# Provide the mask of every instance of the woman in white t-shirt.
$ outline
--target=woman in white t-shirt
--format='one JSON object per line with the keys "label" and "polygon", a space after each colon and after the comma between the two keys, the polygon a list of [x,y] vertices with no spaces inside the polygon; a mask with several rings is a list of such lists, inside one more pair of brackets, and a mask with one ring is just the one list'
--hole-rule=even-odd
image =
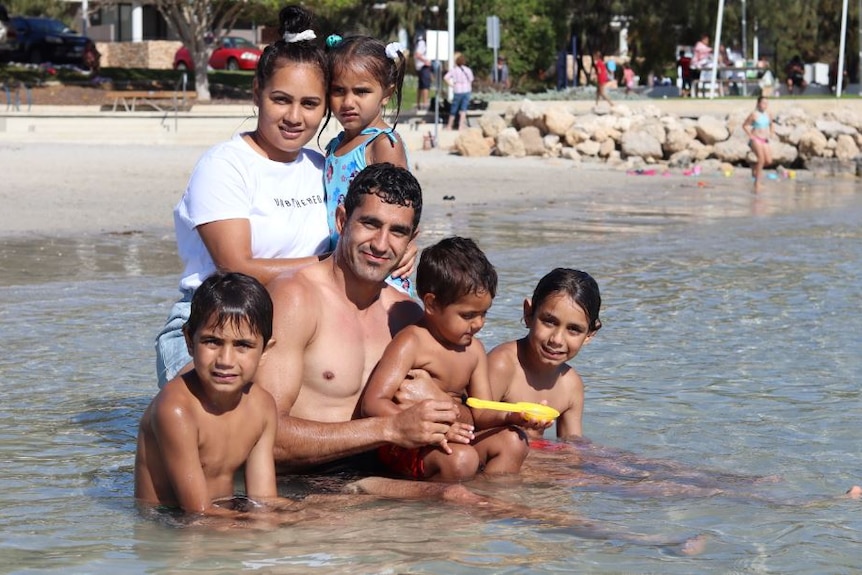
{"label": "woman in white t-shirt", "polygon": [[184,194],[173,212],[178,251],[185,267],[179,286],[183,297],[173,307],[165,327],[156,339],[157,373],[160,387],[191,367],[182,328],[189,316],[191,296],[203,280],[218,269],[245,273],[265,283],[284,271],[316,261],[328,251],[329,237],[322,177],[324,161],[320,153],[304,148],[315,136],[327,109],[328,66],[324,51],[314,43],[315,33],[310,29],[311,15],[301,7],[289,6],[281,11],[281,38],[265,49],[258,63],[253,86],[254,103],[260,111],[255,131],[240,134],[208,150],[196,165]]}

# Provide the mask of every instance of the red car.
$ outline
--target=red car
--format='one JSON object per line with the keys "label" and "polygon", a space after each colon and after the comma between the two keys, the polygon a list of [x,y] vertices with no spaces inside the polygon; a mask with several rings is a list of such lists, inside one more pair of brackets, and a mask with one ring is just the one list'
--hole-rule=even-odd
{"label": "red car", "polygon": [[[214,50],[209,60],[209,67],[218,70],[224,69],[229,70],[255,70],[262,52],[255,44],[241,37],[226,37],[221,40],[221,45]],[[183,46],[175,53],[173,68],[179,70],[189,70],[193,69],[192,59],[187,49]]]}

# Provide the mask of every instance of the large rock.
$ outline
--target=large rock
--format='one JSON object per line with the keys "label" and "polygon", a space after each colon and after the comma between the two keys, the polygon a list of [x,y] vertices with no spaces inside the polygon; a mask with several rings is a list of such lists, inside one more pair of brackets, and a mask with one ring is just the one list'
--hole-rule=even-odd
{"label": "large rock", "polygon": [[563,137],[563,138],[567,145],[573,147],[584,141],[590,140],[591,133],[576,124],[569,128]]}
{"label": "large rock", "polygon": [[837,143],[835,149],[835,157],[841,160],[849,160],[857,157],[860,151],[853,136],[842,134],[837,137]]}
{"label": "large rock", "polygon": [[846,125],[851,126],[862,133],[862,115],[851,109],[846,107],[845,107],[834,110],[824,113],[823,118],[829,120],[833,120]]}
{"label": "large rock", "polygon": [[803,109],[796,107],[793,107],[783,110],[775,116],[775,122],[782,125],[794,127],[799,126],[803,126],[807,128],[813,126],[813,120]]}
{"label": "large rock", "polygon": [[670,156],[687,149],[693,138],[686,130],[679,126],[667,132],[664,143],[662,145],[664,151],[666,155]]}
{"label": "large rock", "polygon": [[713,153],[714,157],[723,162],[735,164],[747,163],[750,150],[747,140],[739,138],[733,138],[728,140],[716,143],[713,148]]}
{"label": "large rock", "polygon": [[646,118],[644,121],[636,125],[633,125],[630,131],[636,131],[645,132],[649,134],[659,142],[659,144],[663,144],[666,139],[666,129],[664,124],[659,118]]}
{"label": "large rock", "polygon": [[455,141],[455,149],[461,156],[476,157],[489,156],[491,153],[491,148],[484,136],[481,128],[469,128],[465,130],[461,130]]}
{"label": "large rock", "polygon": [[799,155],[796,146],[791,145],[780,141],[770,141],[770,146],[774,164],[789,166],[795,163]]}
{"label": "large rock", "polygon": [[699,118],[695,126],[698,139],[706,145],[713,145],[717,142],[727,140],[730,134],[725,121],[710,115],[704,115]]}
{"label": "large rock", "polygon": [[498,155],[508,157],[524,157],[526,154],[524,144],[515,128],[509,127],[499,133],[496,139],[496,148]]}
{"label": "large rock", "polygon": [[534,126],[528,126],[519,130],[519,136],[523,143],[526,155],[531,156],[543,156],[546,151],[542,135],[538,127]]}
{"label": "large rock", "polygon": [[661,142],[648,131],[632,130],[623,134],[621,141],[621,153],[623,157],[632,156],[639,156],[646,160],[651,159],[663,159],[663,154]]}
{"label": "large rock", "polygon": [[597,156],[601,148],[601,144],[592,140],[588,140],[580,143],[574,147],[581,156]]}
{"label": "large rock", "polygon": [[600,147],[598,154],[601,157],[605,158],[609,158],[613,153],[616,149],[615,143],[613,139],[606,139],[605,141],[601,142]]}
{"label": "large rock", "polygon": [[512,121],[512,125],[517,129],[521,129],[528,126],[538,127],[541,132],[546,133],[547,131],[544,121],[544,114],[539,106],[535,103],[529,100],[524,100],[518,108]]}
{"label": "large rock", "polygon": [[824,156],[827,148],[827,139],[820,131],[813,128],[810,128],[801,135],[797,145],[800,156],[805,159]]}
{"label": "large rock", "polygon": [[696,139],[692,139],[689,144],[688,149],[690,152],[694,161],[698,162],[706,160],[711,154],[714,146],[708,146]]}
{"label": "large rock", "polygon": [[560,136],[564,136],[569,129],[574,124],[576,119],[575,115],[570,112],[561,106],[550,106],[545,112],[544,117],[544,123],[547,128],[548,133]]}
{"label": "large rock", "polygon": [[496,138],[499,133],[509,126],[502,116],[496,113],[486,112],[478,120],[478,124],[486,137]]}
{"label": "large rock", "polygon": [[817,120],[815,123],[815,128],[824,134],[828,138],[836,138],[840,135],[844,135],[855,136],[857,132],[856,128],[849,126],[837,121],[829,120]]}

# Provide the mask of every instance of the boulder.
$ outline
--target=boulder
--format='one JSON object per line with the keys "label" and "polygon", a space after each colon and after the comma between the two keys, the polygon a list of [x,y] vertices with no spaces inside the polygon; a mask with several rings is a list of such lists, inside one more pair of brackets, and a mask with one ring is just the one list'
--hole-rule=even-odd
{"label": "boulder", "polygon": [[524,145],[516,129],[512,127],[508,127],[497,135],[496,142],[496,148],[498,155],[508,157],[524,157],[526,153]]}
{"label": "boulder", "polygon": [[580,155],[574,147],[570,147],[566,146],[567,147],[562,147],[560,155],[561,157],[566,158],[572,160],[576,162],[580,162]]}
{"label": "boulder", "polygon": [[661,143],[650,132],[634,129],[623,134],[621,142],[621,153],[623,157],[632,156],[639,156],[646,160],[650,159],[663,159],[663,153]]}
{"label": "boulder", "polygon": [[615,142],[611,139],[607,139],[600,143],[600,148],[598,154],[601,157],[606,158],[610,157],[612,153],[616,150]]}
{"label": "boulder", "polygon": [[797,145],[799,154],[804,159],[815,157],[823,156],[827,148],[827,139],[820,131],[813,128],[809,128],[801,135]]}
{"label": "boulder", "polygon": [[478,119],[478,124],[486,137],[496,138],[496,137],[500,132],[508,127],[506,120],[503,117],[496,113],[486,112]]}
{"label": "boulder", "polygon": [[793,165],[796,161],[799,155],[796,146],[791,145],[780,141],[771,141],[770,145],[773,161],[774,164],[788,166]]}
{"label": "boulder", "polygon": [[524,100],[518,108],[512,121],[512,126],[517,129],[521,129],[525,127],[532,126],[537,127],[543,133],[548,132],[544,123],[544,114],[539,106],[535,103],[529,100]]}
{"label": "boulder", "polygon": [[837,143],[835,149],[835,157],[840,160],[850,160],[855,158],[859,155],[860,151],[853,136],[842,134],[837,137]]}
{"label": "boulder", "polygon": [[828,138],[836,138],[840,135],[844,135],[855,136],[857,132],[856,128],[849,126],[837,121],[829,120],[818,120],[814,122],[814,127],[821,132]]}
{"label": "boulder", "polygon": [[531,156],[543,156],[546,152],[541,132],[537,126],[527,126],[518,131],[519,136],[523,143],[526,155]]}
{"label": "boulder", "polygon": [[665,140],[662,147],[666,155],[671,156],[679,152],[686,150],[693,138],[689,133],[680,127],[678,127],[668,131],[666,135]]}
{"label": "boulder", "polygon": [[576,117],[566,109],[559,105],[549,107],[545,112],[543,120],[544,124],[547,128],[548,133],[560,136],[564,136],[570,127],[575,123]]}
{"label": "boulder", "polygon": [[706,145],[711,145],[728,139],[730,134],[725,121],[710,115],[704,115],[699,118],[695,127],[698,139]]}
{"label": "boulder", "polygon": [[745,163],[748,161],[749,153],[751,150],[747,140],[740,138],[732,138],[728,140],[716,143],[713,148],[713,153],[714,157],[722,162],[737,164]]}
{"label": "boulder", "polygon": [[465,130],[461,130],[455,141],[455,149],[458,154],[469,157],[476,157],[489,156],[491,153],[491,149],[480,128],[469,128]]}
{"label": "boulder", "polygon": [[857,131],[862,132],[862,115],[851,109],[846,107],[845,107],[834,110],[824,113],[823,118],[827,120],[833,120],[845,125],[855,128]]}
{"label": "boulder", "polygon": [[585,156],[597,156],[601,148],[601,144],[597,142],[591,140],[587,140],[576,145],[575,148],[580,155]]}
{"label": "boulder", "polygon": [[591,134],[578,125],[573,125],[565,134],[563,138],[567,145],[573,147],[582,142],[590,139]]}

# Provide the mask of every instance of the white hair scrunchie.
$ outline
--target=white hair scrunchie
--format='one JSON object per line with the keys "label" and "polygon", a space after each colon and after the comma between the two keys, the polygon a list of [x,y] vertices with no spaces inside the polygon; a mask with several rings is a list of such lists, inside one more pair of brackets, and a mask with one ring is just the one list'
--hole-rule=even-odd
{"label": "white hair scrunchie", "polygon": [[308,40],[313,40],[317,37],[313,30],[308,29],[304,31],[299,33],[293,33],[285,32],[283,37],[286,43],[291,43]]}
{"label": "white hair scrunchie", "polygon": [[385,50],[386,56],[391,59],[396,60],[399,58],[399,54],[403,52],[404,48],[399,42],[392,42],[386,45]]}

